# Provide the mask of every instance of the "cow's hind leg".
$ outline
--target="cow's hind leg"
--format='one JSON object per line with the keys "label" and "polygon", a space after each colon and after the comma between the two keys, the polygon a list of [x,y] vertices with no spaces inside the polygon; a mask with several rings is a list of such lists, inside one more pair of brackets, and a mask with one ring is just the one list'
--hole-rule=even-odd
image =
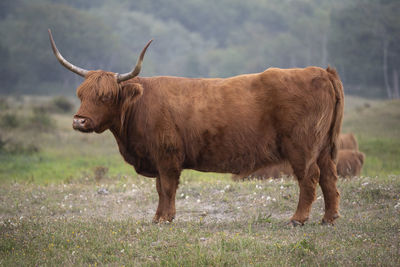
{"label": "cow's hind leg", "polygon": [[320,155],[318,159],[318,165],[321,171],[320,179],[319,183],[321,187],[323,193],[325,205],[325,214],[322,220],[322,223],[326,223],[333,224],[335,220],[340,216],[338,211],[339,207],[340,195],[337,188],[336,184],[338,179],[337,176],[336,164],[334,162],[331,156],[330,149],[325,149]]}
{"label": "cow's hind leg", "polygon": [[300,190],[298,205],[295,214],[291,217],[291,222],[294,226],[298,225],[302,225],[308,220],[312,205],[316,197],[316,187],[318,183],[320,172],[318,165],[313,161],[307,168],[307,162],[304,164],[298,164],[293,166],[293,169],[296,176],[297,177]]}
{"label": "cow's hind leg", "polygon": [[291,218],[291,222],[294,226],[298,225],[302,225],[308,220],[312,205],[316,197],[316,187],[319,181],[320,171],[316,161],[316,156],[314,157],[312,152],[314,149],[312,144],[308,146],[300,141],[296,142],[289,138],[284,140],[284,149],[286,156],[292,167],[299,184],[300,191],[298,205],[295,214]]}

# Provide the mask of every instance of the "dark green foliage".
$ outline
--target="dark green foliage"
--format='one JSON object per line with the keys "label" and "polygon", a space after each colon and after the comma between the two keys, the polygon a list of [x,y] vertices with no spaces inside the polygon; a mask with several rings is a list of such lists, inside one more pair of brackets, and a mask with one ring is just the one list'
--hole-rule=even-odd
{"label": "dark green foliage", "polygon": [[0,97],[0,111],[7,110],[9,107],[9,105],[6,98],[4,98]]}
{"label": "dark green foliage", "polygon": [[39,148],[37,145],[33,144],[26,144],[22,142],[17,141],[11,138],[5,138],[1,136],[0,137],[0,155],[3,154],[8,155],[12,154],[16,155],[20,154],[31,155],[31,154],[39,152]]}
{"label": "dark green foliage", "polygon": [[[332,62],[338,69],[347,87],[347,92],[358,94],[366,94],[369,96],[381,96],[385,95],[391,98],[399,97],[394,80],[394,71],[400,72],[400,19],[399,15],[400,9],[400,2],[396,0],[379,1],[371,0],[358,0],[354,1],[350,1],[348,5],[333,9],[331,16],[331,22],[329,44]],[[387,82],[385,82],[385,71],[387,76]],[[386,54],[386,64],[385,61],[385,52]]]}
{"label": "dark green foliage", "polygon": [[45,131],[52,130],[54,126],[54,122],[50,116],[47,112],[46,108],[40,107],[35,107],[33,110],[33,115],[29,118],[28,119],[27,123],[27,127],[40,131]]}
{"label": "dark green foliage", "polygon": [[9,128],[9,129],[16,128],[21,124],[21,122],[19,118],[15,114],[11,113],[7,113],[5,114],[0,116],[0,127]]}
{"label": "dark green foliage", "polygon": [[54,106],[56,112],[57,111],[63,113],[65,113],[70,112],[73,108],[74,107],[72,102],[67,98],[63,96],[61,96],[53,98],[51,102],[52,106]]}

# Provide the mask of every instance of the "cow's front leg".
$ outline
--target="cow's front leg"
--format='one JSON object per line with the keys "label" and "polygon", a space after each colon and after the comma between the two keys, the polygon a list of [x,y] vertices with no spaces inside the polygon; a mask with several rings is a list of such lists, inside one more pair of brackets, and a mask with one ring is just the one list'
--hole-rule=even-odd
{"label": "cow's front leg", "polygon": [[153,220],[155,222],[170,222],[174,219],[176,212],[175,205],[176,191],[178,187],[179,182],[180,170],[169,169],[164,171],[160,169],[160,175],[157,179],[157,189],[159,196],[159,202],[158,206],[157,211]]}
{"label": "cow's front leg", "polygon": [[161,188],[161,180],[159,176],[156,179],[156,187],[158,194],[159,198],[157,210],[155,215],[153,219],[153,222],[158,223],[161,216],[163,212],[164,208],[164,195]]}

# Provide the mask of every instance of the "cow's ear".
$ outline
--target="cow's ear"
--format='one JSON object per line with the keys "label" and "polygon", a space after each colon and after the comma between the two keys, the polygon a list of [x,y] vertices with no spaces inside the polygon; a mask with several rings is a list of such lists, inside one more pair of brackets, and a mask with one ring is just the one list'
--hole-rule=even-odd
{"label": "cow's ear", "polygon": [[143,88],[141,84],[137,83],[128,83],[130,84],[125,84],[122,86],[122,90],[123,94],[124,95],[130,99],[131,101],[135,101],[139,98],[140,98],[143,93]]}

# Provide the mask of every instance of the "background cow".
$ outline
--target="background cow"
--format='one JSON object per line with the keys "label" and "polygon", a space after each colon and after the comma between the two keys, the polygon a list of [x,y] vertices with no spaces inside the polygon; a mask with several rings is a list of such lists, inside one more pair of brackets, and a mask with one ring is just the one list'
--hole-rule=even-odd
{"label": "background cow", "polygon": [[[344,177],[355,176],[359,176],[361,172],[365,156],[365,154],[358,151],[358,143],[353,133],[346,133],[344,134],[340,134],[339,139],[339,150],[337,168],[337,175]],[[240,174],[232,175],[232,179],[236,181],[247,179],[254,179],[280,178],[283,176],[290,176],[294,175],[293,170],[288,162],[282,162],[282,163],[271,165],[260,169],[250,174]],[[347,151],[346,152],[340,153],[342,149]]]}
{"label": "background cow", "polygon": [[358,151],[347,149],[343,149],[345,150],[339,150],[338,155],[338,160],[337,167],[338,175],[345,177],[359,176],[361,174],[361,170],[364,162],[365,157],[364,153]]}
{"label": "background cow", "polygon": [[289,163],[290,162],[284,162],[280,163],[265,167],[258,170],[254,172],[249,175],[245,176],[239,174],[235,175],[232,175],[232,179],[236,181],[248,179],[261,179],[276,178],[280,178],[284,176],[292,176],[293,174],[293,170]]}
{"label": "background cow", "polygon": [[358,151],[358,143],[354,134],[352,133],[343,133],[345,134],[340,134],[339,147],[339,149],[347,149],[354,150]]}
{"label": "background cow", "polygon": [[335,162],[343,114],[343,87],[335,70],[310,67],[303,69],[284,69],[271,68],[261,73],[249,74],[223,79],[194,79],[174,77],[158,77],[146,78],[138,77],[145,51],[150,43],[144,48],[133,71],[122,75],[104,71],[88,71],[75,66],[64,59],[57,49],[49,30],[53,52],[62,65],[86,79],[77,89],[77,94],[81,101],[81,105],[73,120],[74,129],[84,132],[102,132],[109,129],[116,139],[122,156],[141,175],[155,177],[159,201],[154,221],[171,221],[175,216],[175,197],[182,169],[230,173],[249,173],[262,167],[288,160],[298,180],[300,193],[297,209],[291,220],[294,225],[303,224],[308,218],[316,193],[316,187],[319,182],[324,195],[325,207],[324,223],[332,223],[339,215],[339,193],[336,186],[337,178]]}

